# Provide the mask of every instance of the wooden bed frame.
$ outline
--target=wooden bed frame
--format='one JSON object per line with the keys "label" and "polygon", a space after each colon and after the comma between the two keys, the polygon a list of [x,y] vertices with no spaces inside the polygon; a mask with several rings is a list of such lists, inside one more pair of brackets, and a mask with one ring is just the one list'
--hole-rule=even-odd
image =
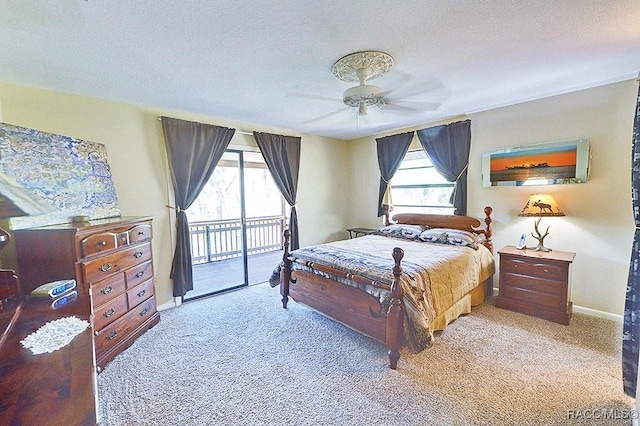
{"label": "wooden bed frame", "polygon": [[[399,351],[404,343],[404,331],[403,293],[400,283],[400,277],[402,273],[401,261],[404,255],[403,250],[396,247],[392,254],[394,262],[393,272],[394,278],[391,285],[371,280],[361,276],[342,271],[323,265],[294,258],[289,254],[289,241],[290,233],[286,229],[284,246],[283,265],[280,281],[280,290],[283,308],[287,307],[288,297],[317,311],[326,316],[386,345],[391,369],[396,369],[400,355]],[[492,207],[485,207],[485,229],[479,229],[481,224],[478,219],[466,216],[419,214],[398,214],[393,216],[394,223],[424,225],[434,228],[451,228],[464,230],[484,235],[483,244],[493,253],[491,222]],[[386,313],[377,298],[361,290],[310,272],[292,269],[293,262],[297,262],[310,268],[358,283],[362,283],[389,290],[391,294],[391,301]],[[492,277],[487,281],[487,292],[492,290]]]}

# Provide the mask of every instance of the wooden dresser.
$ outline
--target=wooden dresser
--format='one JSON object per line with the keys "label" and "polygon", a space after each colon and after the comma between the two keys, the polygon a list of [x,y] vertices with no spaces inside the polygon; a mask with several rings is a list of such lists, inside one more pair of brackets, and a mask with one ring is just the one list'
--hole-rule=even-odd
{"label": "wooden dresser", "polygon": [[557,251],[545,252],[530,250],[520,250],[512,246],[507,246],[498,251],[500,258],[500,271],[499,294],[496,300],[496,306],[535,316],[563,324],[568,325],[572,314],[572,303],[570,299],[570,267],[575,256],[572,252]]}
{"label": "wooden dresser", "polygon": [[143,333],[160,320],[156,307],[151,241],[152,235],[152,219],[148,217],[119,217],[78,223],[71,223],[18,230],[14,232],[16,247],[20,293],[27,296],[38,285],[57,280],[75,278],[79,292],[90,295],[87,310],[91,315],[95,346],[96,366],[99,371],[118,354],[128,347]]}

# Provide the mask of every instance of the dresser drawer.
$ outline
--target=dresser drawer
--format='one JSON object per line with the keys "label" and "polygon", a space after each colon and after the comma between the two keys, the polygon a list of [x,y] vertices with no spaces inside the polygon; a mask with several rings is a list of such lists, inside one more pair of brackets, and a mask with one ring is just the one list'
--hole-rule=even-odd
{"label": "dresser drawer", "polygon": [[133,267],[125,271],[126,285],[127,289],[130,289],[147,280],[153,277],[153,269],[151,259],[139,265]]}
{"label": "dresser drawer", "polygon": [[94,308],[94,328],[99,331],[109,324],[113,322],[125,314],[128,310],[127,294],[122,294],[107,303]]}
{"label": "dresser drawer", "polygon": [[95,254],[111,250],[113,250],[118,247],[118,234],[107,232],[91,235],[83,239],[80,244],[82,249],[82,256],[85,257]]}
{"label": "dresser drawer", "polygon": [[120,272],[96,283],[91,286],[92,303],[94,307],[105,303],[116,296],[125,292],[126,288],[124,276],[124,272]]}
{"label": "dresser drawer", "polygon": [[501,260],[501,269],[505,271],[524,275],[529,275],[541,278],[561,280],[566,279],[567,275],[567,266],[564,264],[556,264],[548,262],[543,262],[532,259],[521,259],[509,257],[503,257]]}
{"label": "dresser drawer", "polygon": [[127,297],[129,309],[133,308],[145,300],[154,295],[154,283],[153,279],[148,279],[147,281],[127,291]]}
{"label": "dresser drawer", "polygon": [[152,236],[151,225],[147,224],[139,224],[128,231],[129,242],[133,243],[150,239]]}
{"label": "dresser drawer", "polygon": [[108,277],[113,274],[127,269],[140,263],[151,259],[151,248],[150,243],[146,243],[102,256],[98,258],[85,262],[81,264],[85,281],[90,284],[95,283]]}
{"label": "dresser drawer", "polygon": [[155,298],[152,297],[138,306],[131,310],[125,315],[103,329],[95,332],[95,345],[97,358],[101,358],[104,353],[117,344],[140,325],[154,313],[156,312]]}
{"label": "dresser drawer", "polygon": [[509,273],[504,273],[505,286],[510,286],[533,291],[546,293],[554,295],[563,295],[564,283],[559,281],[548,280],[535,277]]}
{"label": "dresser drawer", "polygon": [[510,300],[525,302],[529,305],[539,305],[551,308],[558,309],[562,308],[564,304],[561,295],[554,295],[546,293],[538,292],[516,287],[506,285],[500,290],[503,290],[503,297]]}

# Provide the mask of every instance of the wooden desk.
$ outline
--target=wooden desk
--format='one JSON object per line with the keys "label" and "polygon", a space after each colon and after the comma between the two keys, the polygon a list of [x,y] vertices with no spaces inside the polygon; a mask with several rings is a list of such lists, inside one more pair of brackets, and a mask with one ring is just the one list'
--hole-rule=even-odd
{"label": "wooden desk", "polygon": [[35,355],[28,349],[22,346],[20,341],[46,323],[63,317],[74,316],[89,322],[89,296],[79,294],[77,299],[57,309],[51,307],[52,300],[23,297],[3,300],[0,309],[0,425],[97,425],[96,370],[94,361],[92,327],[88,328],[73,339],[70,344],[54,352]]}

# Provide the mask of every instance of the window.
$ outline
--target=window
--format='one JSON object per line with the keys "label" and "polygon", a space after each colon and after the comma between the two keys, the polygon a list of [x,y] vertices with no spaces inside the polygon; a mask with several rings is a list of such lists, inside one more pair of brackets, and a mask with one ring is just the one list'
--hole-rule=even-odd
{"label": "window", "polygon": [[390,182],[392,192],[393,214],[406,213],[454,214],[454,208],[449,201],[455,184],[448,181],[438,173],[423,149],[418,149],[407,152],[398,170]]}

